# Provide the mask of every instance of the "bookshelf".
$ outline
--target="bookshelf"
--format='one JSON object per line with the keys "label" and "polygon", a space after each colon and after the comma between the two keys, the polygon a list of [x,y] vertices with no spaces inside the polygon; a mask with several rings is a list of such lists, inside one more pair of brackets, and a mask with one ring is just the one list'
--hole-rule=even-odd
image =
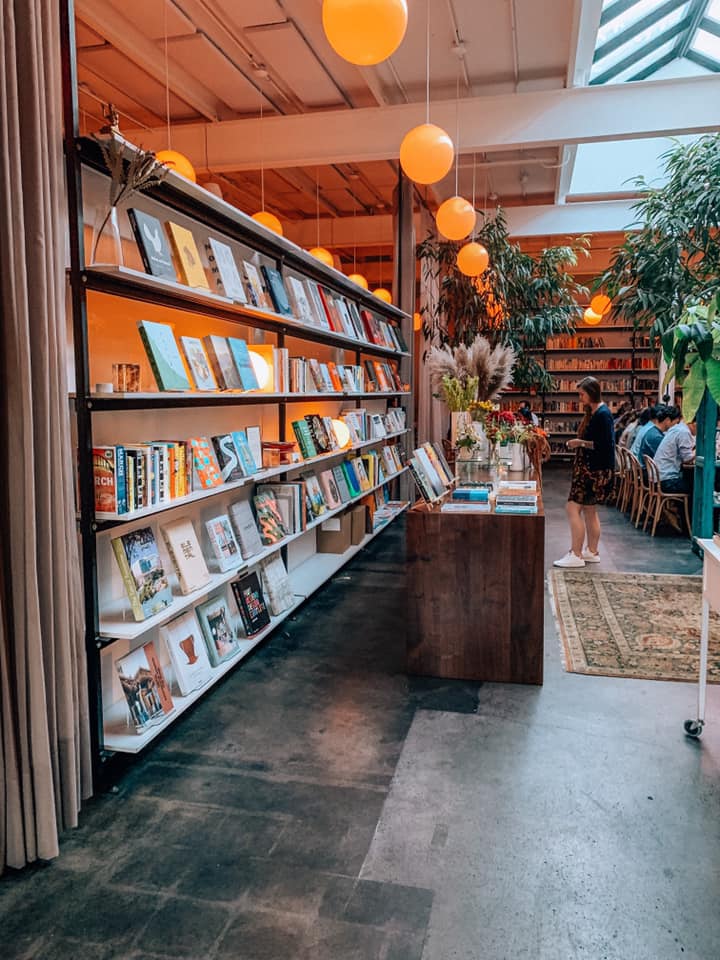
{"label": "bookshelf", "polygon": [[[129,205],[163,221],[170,221],[192,231],[212,289],[200,289],[146,273],[125,209],[119,211],[123,263],[89,264],[90,225],[108,193],[108,180],[98,145],[89,139],[66,139],[70,236],[69,286],[72,300],[72,402],[78,447],[78,521],[82,546],[89,681],[96,782],[105,778],[113,756],[139,753],[260,644],[306,600],[407,509],[407,470],[403,461],[412,432],[412,362],[413,324],[410,315],[377,299],[284,238],[274,234],[216,196],[172,173],[159,187],[135,196]],[[361,410],[382,416],[393,406],[405,410],[405,428],[349,441],[343,448],[292,462],[263,468],[230,482],[144,505],[130,512],[96,511],[93,448],[214,436],[256,425],[266,441],[294,440],[291,423],[310,414],[335,418],[343,411]],[[137,329],[140,320],[172,324],[175,336],[232,336],[323,363],[362,366],[366,361],[392,363],[403,389],[366,389],[296,392],[281,390],[168,392],[159,390]],[[258,483],[295,481],[307,472],[330,468],[349,458],[380,451],[388,443],[400,449],[400,465],[340,505],[307,520],[306,526],[223,571],[214,563],[204,528],[209,517],[224,514],[238,497],[250,497]],[[212,596],[230,596],[230,582],[277,555],[283,559],[293,602],[256,635],[244,637],[239,614],[232,622],[240,643],[234,655],[211,669],[210,681],[185,696],[179,695],[160,630],[166,624]],[[360,335],[352,336],[261,306],[233,301],[214,285],[204,241],[210,236],[228,244],[241,271],[243,262],[275,269],[284,278],[308,279],[399,330],[409,349],[397,349]],[[173,596],[169,606],[139,622],[134,619],[111,543],[114,538],[148,527],[152,529]],[[128,710],[116,670],[116,662],[152,640],[171,688],[174,708],[163,720],[137,732],[128,722]],[[211,575],[209,581],[195,591],[182,595],[159,526],[180,518],[192,521]],[[378,494],[374,522],[363,538],[341,553],[318,553],[317,536],[321,526]],[[112,381],[112,363],[129,362],[140,366],[140,391],[129,393],[99,392],[94,385]],[[123,142],[126,158],[135,148]]]}

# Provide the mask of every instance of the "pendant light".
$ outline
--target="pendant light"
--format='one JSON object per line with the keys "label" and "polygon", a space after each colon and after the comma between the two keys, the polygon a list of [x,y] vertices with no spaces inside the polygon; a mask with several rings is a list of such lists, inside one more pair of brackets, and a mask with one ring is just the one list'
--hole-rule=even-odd
{"label": "pendant light", "polygon": [[474,205],[459,195],[459,166],[460,144],[459,113],[459,78],[460,72],[458,67],[458,74],[456,82],[456,127],[455,150],[455,195],[444,201],[440,206],[436,214],[436,225],[439,233],[448,239],[456,241],[465,238],[473,231],[476,223],[476,214]]}
{"label": "pendant light", "polygon": [[320,245],[320,227],[319,204],[319,168],[316,166],[316,233],[317,243],[315,247],[309,249],[310,255],[316,258],[329,267],[334,267],[334,259],[332,253]]}
{"label": "pendant light", "polygon": [[606,295],[602,294],[598,294],[591,299],[590,306],[591,311],[602,318],[610,309],[611,305],[611,299]]}
{"label": "pendant light", "polygon": [[406,0],[323,0],[322,13],[322,22],[327,39],[336,53],[344,59],[358,66],[370,66],[380,63],[392,55],[402,42],[407,28],[408,14]]}
{"label": "pendant light", "polygon": [[[467,243],[458,251],[457,258],[457,266],[461,273],[470,277],[478,277],[486,270],[489,264],[489,254],[485,247],[472,239]],[[475,155],[473,158],[473,200],[472,205],[474,210],[475,204]]]}
{"label": "pendant light", "polygon": [[373,294],[382,301],[388,304],[392,304],[392,295],[391,291],[383,286],[383,263],[382,246],[380,246],[379,251],[380,277],[380,286],[373,291]]}
{"label": "pendant light", "polygon": [[261,98],[260,105],[260,126],[261,148],[261,210],[252,215],[252,219],[261,224],[273,232],[281,236],[283,235],[283,229],[280,220],[273,214],[265,209],[264,176],[264,153],[263,130],[263,102]]}
{"label": "pendant light", "polygon": [[451,169],[454,157],[454,148],[453,143],[447,132],[440,127],[430,123],[430,0],[427,1],[426,54],[426,122],[410,130],[403,139],[400,148],[400,165],[407,176],[416,183],[431,184],[441,180]]}
{"label": "pendant light", "polygon": [[167,136],[168,149],[159,151],[156,155],[157,161],[193,183],[197,182],[196,174],[193,166],[188,158],[179,152],[172,150],[171,141],[170,106],[169,83],[168,35],[167,22],[167,0],[164,0],[163,12],[164,20],[164,45],[165,67],[165,88],[166,110]]}
{"label": "pendant light", "polygon": [[351,193],[353,197],[353,273],[349,274],[348,278],[365,290],[369,290],[369,285],[365,276],[357,272],[356,253],[356,216],[357,208],[355,195]]}
{"label": "pendant light", "polygon": [[422,327],[422,315],[416,311],[413,315],[413,328],[415,332],[420,331]]}
{"label": "pendant light", "polygon": [[591,305],[584,310],[583,318],[586,325],[595,326],[601,323],[603,318],[602,315],[594,311]]}

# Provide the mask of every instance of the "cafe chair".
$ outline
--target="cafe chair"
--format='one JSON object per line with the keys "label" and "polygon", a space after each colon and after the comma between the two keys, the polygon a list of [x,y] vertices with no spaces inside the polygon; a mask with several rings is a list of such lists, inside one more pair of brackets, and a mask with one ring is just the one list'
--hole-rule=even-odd
{"label": "cafe chair", "polygon": [[667,493],[662,491],[658,467],[652,457],[645,455],[645,461],[647,472],[647,481],[648,491],[646,517],[642,528],[645,530],[652,516],[652,523],[651,536],[655,535],[657,525],[665,509],[673,501],[683,503],[685,521],[689,537],[691,534],[691,524],[689,508],[689,495],[685,493]]}

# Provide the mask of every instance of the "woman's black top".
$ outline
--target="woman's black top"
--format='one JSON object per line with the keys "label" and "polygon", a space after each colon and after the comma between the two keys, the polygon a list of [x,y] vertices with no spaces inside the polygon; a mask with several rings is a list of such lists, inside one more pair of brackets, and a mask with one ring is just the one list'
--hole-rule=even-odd
{"label": "woman's black top", "polygon": [[592,471],[611,470],[615,468],[615,433],[613,417],[607,405],[602,403],[592,415],[581,439],[593,442],[594,446],[593,450],[585,449],[583,451],[588,467]]}

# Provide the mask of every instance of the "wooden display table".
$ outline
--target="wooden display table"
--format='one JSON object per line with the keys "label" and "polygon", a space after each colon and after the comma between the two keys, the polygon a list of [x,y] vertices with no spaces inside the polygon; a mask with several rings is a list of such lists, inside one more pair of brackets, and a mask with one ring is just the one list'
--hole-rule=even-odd
{"label": "wooden display table", "polygon": [[441,513],[439,506],[414,505],[407,516],[407,547],[409,614],[407,649],[407,668],[410,673],[457,679],[538,684],[543,682],[544,600],[544,511],[539,497],[537,515],[499,515],[493,513]]}

